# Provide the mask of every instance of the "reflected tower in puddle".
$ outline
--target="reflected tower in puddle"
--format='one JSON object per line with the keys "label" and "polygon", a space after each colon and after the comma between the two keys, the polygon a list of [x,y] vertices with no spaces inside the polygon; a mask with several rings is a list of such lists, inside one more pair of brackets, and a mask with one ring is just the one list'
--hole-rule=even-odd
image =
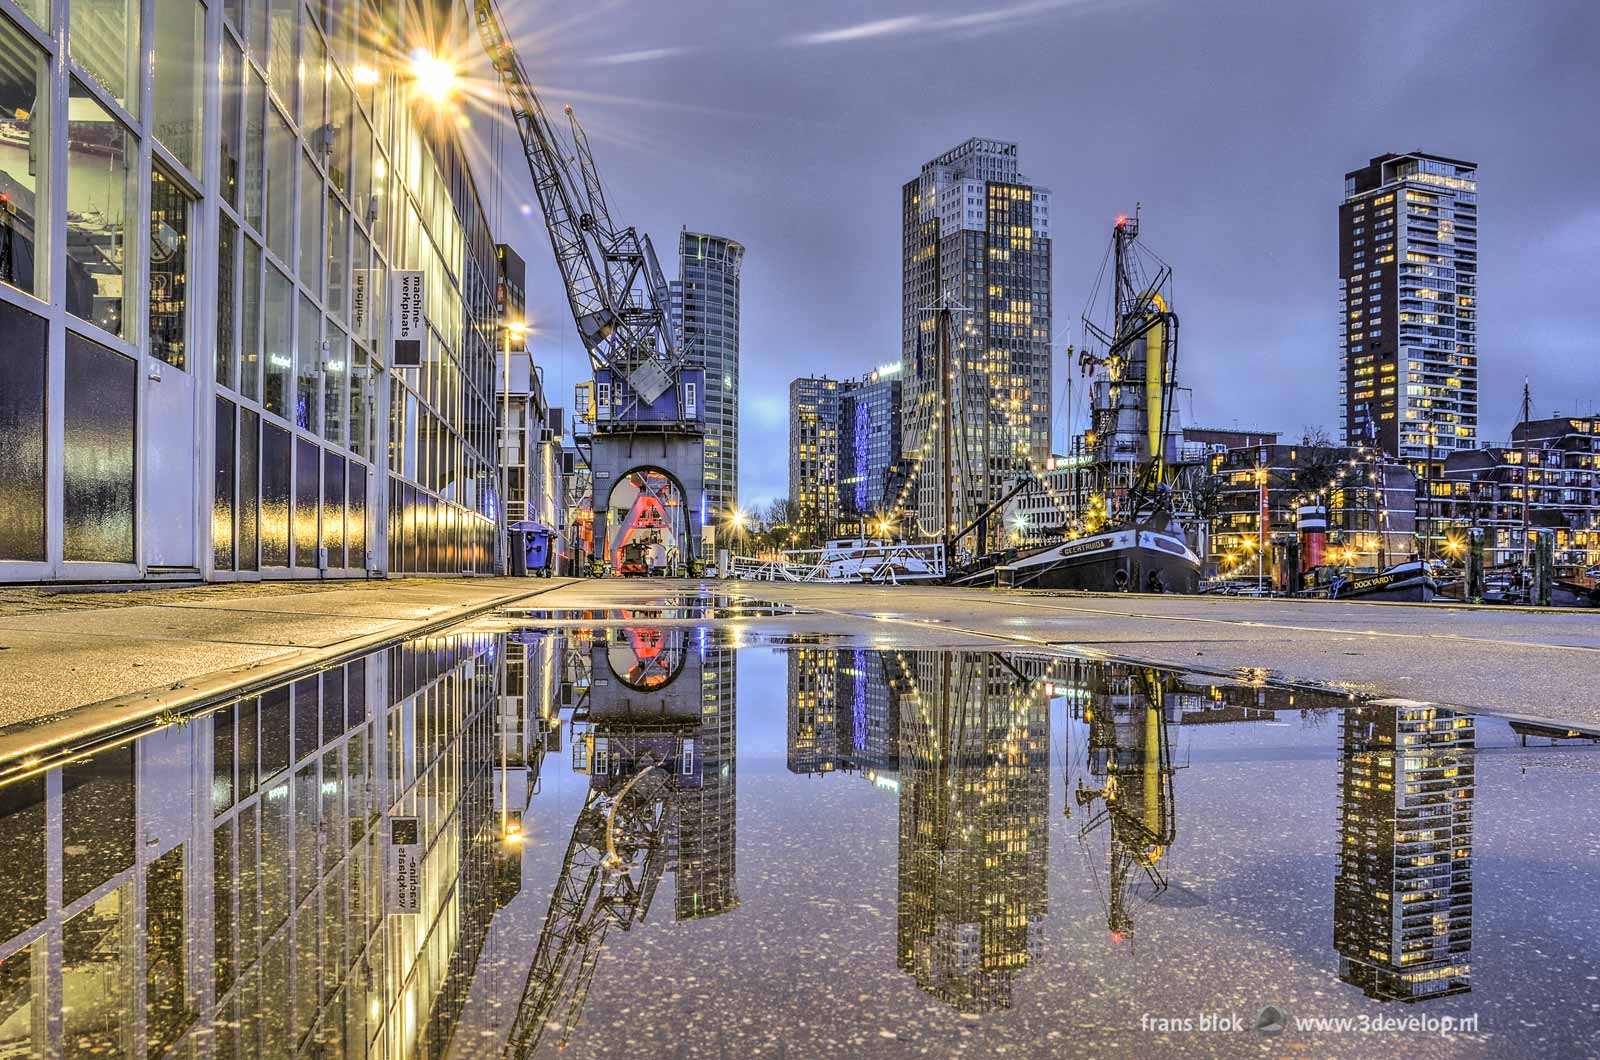
{"label": "reflected tower in puddle", "polygon": [[1086,776],[1080,775],[1070,798],[1088,814],[1080,827],[1080,838],[1086,843],[1103,828],[1109,837],[1109,869],[1106,888],[1107,926],[1113,941],[1123,941],[1134,933],[1133,898],[1151,898],[1168,888],[1160,863],[1176,837],[1176,807],[1173,784],[1172,725],[1180,712],[1168,700],[1173,677],[1147,668],[1085,662],[1074,664],[1080,689],[1081,719],[1087,728]]}
{"label": "reflected tower in puddle", "polygon": [[1473,718],[1448,710],[1420,704],[1348,707],[1343,715],[1340,791],[1340,859],[1334,894],[1334,938],[1341,978],[1376,999],[1410,1002],[1469,992],[1472,924],[1472,822],[1475,787]]}
{"label": "reflected tower in puddle", "polygon": [[1000,655],[909,652],[885,656],[889,682],[899,693],[899,824],[897,964],[926,992],[961,1011],[978,1013],[1011,1007],[1014,977],[1035,960],[1039,923],[1047,912],[1049,702],[1046,684],[1027,680]]}
{"label": "reflected tower in puddle", "polygon": [[[122,745],[0,789],[0,845],[8,861],[0,894],[0,1056],[140,1056],[441,1055],[449,1043],[493,913],[493,757],[500,640],[492,635],[464,633],[408,641],[159,729]],[[415,819],[417,874],[413,901],[402,910],[385,872],[391,823]]]}
{"label": "reflected tower in puddle", "polygon": [[894,789],[899,771],[899,720],[900,696],[889,675],[889,656],[873,650],[803,647],[787,650],[788,704],[786,755],[789,772],[800,774],[859,772],[878,785]]}

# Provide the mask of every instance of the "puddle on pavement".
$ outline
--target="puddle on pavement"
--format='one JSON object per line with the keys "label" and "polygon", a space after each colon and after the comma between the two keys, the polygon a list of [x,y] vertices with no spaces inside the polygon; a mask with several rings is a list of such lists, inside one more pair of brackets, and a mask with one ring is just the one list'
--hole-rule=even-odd
{"label": "puddle on pavement", "polygon": [[655,621],[677,620],[704,621],[741,618],[761,618],[810,614],[814,612],[775,602],[749,599],[717,593],[678,595],[650,599],[613,608],[506,608],[499,613],[520,621],[569,623]]}
{"label": "puddle on pavement", "polygon": [[1217,1053],[1573,1055],[1591,1050],[1600,1021],[1594,880],[1600,749],[1441,709],[1383,707],[1261,684],[1019,652],[890,651],[772,644],[748,630],[637,626],[454,634],[414,640],[0,788],[0,1056],[504,1056],[839,1056]]}

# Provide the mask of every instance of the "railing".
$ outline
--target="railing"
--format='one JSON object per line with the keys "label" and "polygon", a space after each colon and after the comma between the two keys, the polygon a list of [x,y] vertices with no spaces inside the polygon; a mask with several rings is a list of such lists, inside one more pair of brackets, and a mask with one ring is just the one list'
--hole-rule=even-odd
{"label": "railing", "polygon": [[785,551],[778,559],[736,556],[730,559],[730,576],[744,580],[850,584],[857,583],[880,584],[942,580],[947,571],[943,544],[922,544],[866,545],[859,548]]}

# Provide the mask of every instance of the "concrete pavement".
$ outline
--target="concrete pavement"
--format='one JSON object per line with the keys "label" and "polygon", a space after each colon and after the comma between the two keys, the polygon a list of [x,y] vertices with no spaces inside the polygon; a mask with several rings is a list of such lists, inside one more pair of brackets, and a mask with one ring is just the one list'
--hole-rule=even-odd
{"label": "concrete pavement", "polygon": [[223,584],[169,589],[144,588],[128,592],[64,592],[23,588],[0,591],[0,761],[26,754],[33,748],[86,728],[124,724],[201,701],[223,692],[369,648],[384,641],[473,615],[561,585],[560,580],[490,579],[416,579],[364,582]]}

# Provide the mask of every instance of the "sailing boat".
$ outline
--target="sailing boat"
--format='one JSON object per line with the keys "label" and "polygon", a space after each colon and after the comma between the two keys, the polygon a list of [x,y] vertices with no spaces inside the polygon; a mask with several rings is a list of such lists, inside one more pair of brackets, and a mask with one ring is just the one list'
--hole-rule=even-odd
{"label": "sailing boat", "polygon": [[1091,340],[1103,353],[1087,349],[1078,357],[1081,370],[1094,377],[1091,393],[1092,428],[1085,437],[1092,458],[1088,469],[1092,492],[1108,513],[1105,522],[1081,537],[1074,531],[1065,542],[985,558],[951,580],[958,585],[1114,592],[1197,593],[1202,563],[1175,522],[1168,462],[1169,426],[1176,380],[1178,318],[1169,305],[1171,269],[1163,263],[1150,272],[1137,246],[1139,217],[1118,217],[1112,233],[1113,282],[1110,330],[1083,319]]}

